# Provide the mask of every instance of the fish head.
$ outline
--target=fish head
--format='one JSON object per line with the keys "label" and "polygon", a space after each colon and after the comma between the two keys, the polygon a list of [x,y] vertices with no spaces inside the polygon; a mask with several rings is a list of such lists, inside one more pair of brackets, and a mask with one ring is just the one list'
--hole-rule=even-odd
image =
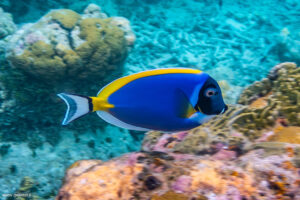
{"label": "fish head", "polygon": [[207,115],[214,115],[223,114],[228,108],[229,107],[225,104],[223,99],[221,90],[218,84],[214,79],[209,76],[203,85],[199,92],[197,104],[196,103],[195,109],[200,112]]}

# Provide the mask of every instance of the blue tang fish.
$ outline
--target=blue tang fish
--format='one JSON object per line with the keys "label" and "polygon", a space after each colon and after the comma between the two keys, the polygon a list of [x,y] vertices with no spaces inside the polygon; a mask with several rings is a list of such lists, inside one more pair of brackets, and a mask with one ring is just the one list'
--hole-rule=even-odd
{"label": "blue tang fish", "polygon": [[62,124],[66,125],[76,119],[90,112],[96,112],[101,118],[107,122],[122,128],[141,131],[156,130],[170,132],[188,130],[198,126],[207,121],[214,116],[225,112],[229,108],[225,104],[222,97],[221,90],[217,82],[206,73],[194,69],[182,68],[168,68],[145,71],[120,78],[112,82],[101,89],[96,97],[88,97],[79,95],[64,93],[57,94],[67,103],[67,111]]}

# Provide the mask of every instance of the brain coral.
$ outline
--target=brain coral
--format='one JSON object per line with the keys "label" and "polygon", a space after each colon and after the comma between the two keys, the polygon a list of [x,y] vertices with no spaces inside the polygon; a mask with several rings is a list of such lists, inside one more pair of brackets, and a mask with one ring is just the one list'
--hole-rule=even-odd
{"label": "brain coral", "polygon": [[293,63],[283,63],[274,67],[269,73],[268,77],[259,82],[256,82],[243,91],[238,102],[241,104],[248,105],[248,107],[245,112],[235,118],[232,126],[244,133],[249,135],[249,137],[255,137],[260,136],[260,130],[271,126],[275,124],[276,120],[280,120],[285,125],[289,125],[300,126],[300,68]]}
{"label": "brain coral", "polygon": [[[50,81],[62,80],[67,77],[74,77],[84,79],[88,77],[91,79],[94,77],[98,79],[105,77],[108,73],[121,67],[127,55],[129,46],[133,45],[132,37],[128,39],[128,35],[134,35],[130,28],[129,23],[123,24],[124,19],[119,17],[113,18],[106,18],[106,14],[101,14],[101,9],[94,4],[87,7],[85,14],[81,15],[71,10],[65,9],[53,10],[40,19],[37,23],[31,24],[27,24],[17,31],[10,39],[10,47],[7,53],[7,57],[10,62],[11,66],[22,70],[26,73],[43,80]],[[115,22],[120,20],[120,24]]]}

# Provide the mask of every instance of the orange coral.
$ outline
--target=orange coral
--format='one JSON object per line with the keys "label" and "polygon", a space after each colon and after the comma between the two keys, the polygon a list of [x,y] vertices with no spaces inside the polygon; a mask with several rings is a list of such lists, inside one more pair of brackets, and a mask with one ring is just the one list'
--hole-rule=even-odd
{"label": "orange coral", "polygon": [[[134,190],[132,178],[142,171],[141,165],[137,164],[134,166],[129,166],[122,163],[111,162],[107,162],[105,165],[97,164],[88,169],[82,173],[75,176],[67,176],[65,182],[68,182],[61,189],[56,199],[62,200],[66,199],[70,200],[93,199],[97,199],[101,196],[101,199],[130,199]],[[83,163],[81,165],[75,166],[70,170],[73,170],[79,167],[78,171],[81,171],[80,167],[84,166],[88,166]],[[80,161],[85,162],[87,161]]]}
{"label": "orange coral", "polygon": [[262,108],[268,105],[267,98],[268,100],[268,98],[272,93],[273,92],[269,92],[268,94],[264,96],[259,98],[252,102],[249,106],[252,108]]}
{"label": "orange coral", "polygon": [[219,170],[221,166],[221,162],[202,161],[200,166],[204,166],[200,169],[195,167],[191,169],[190,175],[193,179],[191,186],[192,191],[196,191],[200,189],[204,189],[220,194],[224,194],[227,190],[228,185],[230,185],[237,188],[243,195],[248,196],[255,192],[255,188],[253,187],[254,181],[250,176],[250,174],[248,174],[237,176],[231,176],[226,178],[221,175],[218,171]]}
{"label": "orange coral", "polygon": [[296,126],[282,127],[284,126],[277,126],[274,130],[274,134],[269,137],[268,140],[268,141],[277,142],[282,142],[296,144],[300,144],[300,127]]}
{"label": "orange coral", "polygon": [[293,163],[289,161],[285,161],[282,163],[282,167],[286,169],[293,170],[297,170],[297,169],[293,164]]}
{"label": "orange coral", "polygon": [[291,147],[287,147],[286,150],[287,155],[290,157],[294,157],[295,153],[293,148]]}
{"label": "orange coral", "polygon": [[232,171],[231,174],[233,176],[239,176],[239,173],[236,171]]}
{"label": "orange coral", "polygon": [[277,195],[281,195],[285,194],[286,190],[285,184],[286,183],[277,181],[275,182],[271,182],[271,185],[275,190],[277,194]]}

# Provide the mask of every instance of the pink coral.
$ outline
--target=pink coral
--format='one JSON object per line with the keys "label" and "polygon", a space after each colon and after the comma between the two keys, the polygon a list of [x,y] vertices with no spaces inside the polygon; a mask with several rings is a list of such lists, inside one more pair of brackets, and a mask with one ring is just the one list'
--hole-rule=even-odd
{"label": "pink coral", "polygon": [[172,184],[172,189],[176,192],[182,193],[188,191],[190,187],[192,180],[193,179],[189,176],[183,175],[179,177],[178,177],[176,181]]}
{"label": "pink coral", "polygon": [[188,132],[189,131],[182,131],[184,132],[179,132],[176,134],[177,138],[181,141],[187,136]]}
{"label": "pink coral", "polygon": [[236,158],[237,154],[235,151],[233,151],[222,149],[212,156],[214,159],[223,160],[231,160]]}
{"label": "pink coral", "polygon": [[168,139],[172,137],[170,136],[172,135],[166,134],[164,135],[163,135],[155,145],[153,148],[154,151],[159,151],[163,152],[166,151],[166,147],[164,146],[168,143]]}
{"label": "pink coral", "polygon": [[223,200],[231,199],[236,200],[243,198],[250,199],[261,199],[262,195],[267,199],[283,199],[292,194],[296,199],[300,197],[299,184],[299,176],[295,176],[298,169],[290,162],[293,157],[285,156],[275,156],[261,157],[261,150],[253,150],[240,156],[239,159],[233,159],[235,154],[228,150],[222,150],[213,156],[221,156],[217,159],[213,159],[209,156],[197,156],[189,154],[181,154],[157,152],[135,153],[125,155],[119,158],[107,162],[83,161],[76,164],[72,168],[68,170],[64,185],[60,190],[59,195],[57,199],[64,200],[81,199],[94,200],[98,199],[105,200],[118,199],[123,200],[134,199],[138,196],[140,200],[148,200],[167,193],[180,194],[190,197],[194,197],[200,194],[204,197],[208,199],[213,196],[214,199]]}
{"label": "pink coral", "polygon": [[136,164],[137,160],[138,157],[142,155],[141,153],[133,153],[131,154],[130,154],[128,158],[127,163],[129,166],[134,166]]}

